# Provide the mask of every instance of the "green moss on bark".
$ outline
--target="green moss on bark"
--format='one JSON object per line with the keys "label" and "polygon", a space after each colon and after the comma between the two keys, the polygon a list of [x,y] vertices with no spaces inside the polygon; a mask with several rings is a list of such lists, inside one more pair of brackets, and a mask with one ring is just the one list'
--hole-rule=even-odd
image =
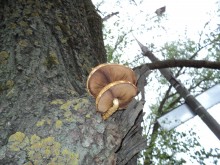
{"label": "green moss on bark", "polygon": [[6,51],[1,51],[0,54],[0,65],[3,64],[7,64],[7,61],[9,57],[9,53]]}
{"label": "green moss on bark", "polygon": [[79,154],[71,151],[65,148],[62,148],[61,144],[55,140],[55,138],[51,136],[49,136],[45,138],[41,138],[35,134],[29,137],[24,134],[24,133],[20,132],[16,132],[16,133],[12,135],[9,137],[8,150],[15,153],[21,151],[25,151],[28,158],[29,162],[25,163],[25,165],[27,165],[31,163],[36,164],[58,165],[65,164],[78,165]]}

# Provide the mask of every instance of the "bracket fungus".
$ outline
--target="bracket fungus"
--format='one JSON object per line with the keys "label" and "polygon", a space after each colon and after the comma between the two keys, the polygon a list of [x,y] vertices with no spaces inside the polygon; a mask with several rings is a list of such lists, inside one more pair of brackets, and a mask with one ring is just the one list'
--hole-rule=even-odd
{"label": "bracket fungus", "polygon": [[137,93],[137,87],[135,86],[137,81],[135,74],[131,69],[125,66],[117,64],[101,64],[93,69],[89,75],[87,81],[87,88],[89,93],[96,98],[96,105],[97,111],[102,113],[102,118],[105,120],[109,118],[113,113],[119,109],[121,109],[125,108],[132,99]]}

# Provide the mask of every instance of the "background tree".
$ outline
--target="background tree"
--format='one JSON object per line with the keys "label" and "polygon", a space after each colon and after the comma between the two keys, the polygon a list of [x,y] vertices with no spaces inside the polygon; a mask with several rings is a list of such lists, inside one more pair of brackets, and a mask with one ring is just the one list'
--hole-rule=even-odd
{"label": "background tree", "polygon": [[[159,82],[163,85],[163,89],[166,85],[167,90],[160,93],[161,98],[158,99],[156,104],[150,106],[152,113],[147,117],[150,121],[149,125],[146,126],[146,130],[148,130],[146,135],[148,140],[148,146],[145,152],[144,151],[145,164],[149,164],[153,162],[156,164],[182,164],[186,163],[186,159],[181,157],[179,153],[189,153],[188,156],[195,160],[200,164],[204,164],[205,159],[213,158],[211,163],[217,163],[219,155],[219,149],[207,151],[202,147],[198,139],[200,139],[192,129],[188,133],[175,131],[175,130],[167,132],[159,128],[159,124],[155,121],[157,119],[174,108],[184,103],[184,101],[177,92],[173,90],[171,85],[170,85],[162,78]],[[175,72],[175,77],[181,80],[186,79],[185,83],[187,87],[192,93],[196,93],[198,94],[206,90],[214,85],[219,83],[219,77],[218,70],[198,69],[181,68],[179,69],[173,69],[173,72]],[[182,52],[175,46],[171,45],[166,48],[173,50],[170,52],[166,52],[167,55],[175,54],[174,59],[177,59],[181,56],[179,52]],[[185,50],[185,54],[195,54],[192,52],[186,52],[187,48],[186,46],[183,50]],[[193,153],[192,148],[195,148]],[[191,56],[187,58],[192,59]],[[162,86],[158,88],[161,90]],[[188,77],[189,74],[192,77]]]}
{"label": "background tree", "polygon": [[17,1],[0,1],[0,112],[0,164],[4,165],[25,164],[25,165],[34,164],[104,164],[135,164],[137,159],[136,154],[143,149],[145,140],[142,136],[142,129],[140,125],[143,115],[142,110],[143,106],[143,102],[135,100],[130,104],[126,111],[119,111],[106,121],[102,120],[100,114],[96,114],[95,100],[87,94],[86,87],[87,76],[93,67],[106,62],[106,57],[102,33],[102,19],[97,13],[94,6],[90,0],[63,0],[45,1],[19,0]]}
{"label": "background tree", "polygon": [[[141,157],[144,159],[144,164],[183,164],[187,161],[196,161],[200,164],[204,164],[210,160],[210,161],[216,165],[220,154],[219,149],[215,148],[208,151],[203,148],[199,142],[199,138],[192,129],[188,132],[178,132],[174,130],[169,132],[164,131],[160,129],[156,119],[177,106],[182,104],[184,101],[161,75],[161,74],[154,70],[147,80],[146,90],[146,101],[149,97],[148,92],[154,89],[154,94],[157,95],[155,103],[149,103],[150,107],[150,115],[149,113],[145,122],[144,134],[146,135],[147,143],[146,149]],[[209,60],[219,62],[219,29],[210,30],[210,24],[214,24],[209,20],[204,25],[199,33],[197,40],[190,39],[186,30],[185,38],[171,42],[167,42],[161,47],[151,43],[154,39],[145,34],[144,36],[148,39],[146,45],[155,55],[161,59],[173,59],[177,60],[180,59],[199,60],[197,59]],[[107,37],[105,42],[106,44],[108,56],[108,60],[112,62],[118,62],[132,66],[136,66],[148,62],[148,59],[141,54],[136,55],[135,59],[131,58],[130,62],[124,60],[126,57],[121,54],[127,54],[128,47],[134,48],[132,44],[132,39],[128,37],[131,31],[135,34],[145,32],[162,37],[161,30],[166,32],[167,28],[162,26],[166,19],[166,15],[162,17],[155,17],[145,13],[145,20],[141,21],[140,27],[137,29],[132,29],[132,23],[130,23],[130,30],[126,23],[120,21],[122,16],[125,13],[119,11],[119,13],[115,19],[106,26],[105,32]],[[197,69],[180,67],[180,68],[172,68],[176,78],[184,80],[184,85],[195,95],[199,94],[214,85],[219,83],[219,70],[201,69]],[[128,8],[133,8],[124,4],[126,3],[117,1],[121,8],[125,6]],[[139,18],[133,10],[134,19],[129,22],[133,22]],[[189,160],[184,157],[180,156],[180,153],[187,153]],[[117,35],[121,36],[125,40],[117,40],[121,37],[111,37]],[[139,5],[139,7],[143,5],[141,1],[136,1]],[[158,83],[158,87],[154,85]],[[143,13],[148,11],[144,10]]]}

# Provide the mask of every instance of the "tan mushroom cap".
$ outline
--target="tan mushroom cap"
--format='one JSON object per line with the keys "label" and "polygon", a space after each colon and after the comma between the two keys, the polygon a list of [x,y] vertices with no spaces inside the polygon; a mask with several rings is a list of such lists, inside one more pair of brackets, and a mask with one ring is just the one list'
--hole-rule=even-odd
{"label": "tan mushroom cap", "polygon": [[130,82],[126,81],[117,81],[112,83],[111,83],[103,88],[98,95],[96,99],[96,103],[97,111],[103,113],[110,109],[113,105],[113,99],[117,98],[119,102],[119,109],[125,108],[127,105],[137,93],[137,89],[135,85]]}
{"label": "tan mushroom cap", "polygon": [[89,93],[95,97],[96,97],[103,88],[110,83],[117,81],[128,81],[136,85],[137,80],[135,74],[133,70],[125,66],[118,64],[101,64],[94,68],[93,69],[89,75],[87,81],[87,88]]}

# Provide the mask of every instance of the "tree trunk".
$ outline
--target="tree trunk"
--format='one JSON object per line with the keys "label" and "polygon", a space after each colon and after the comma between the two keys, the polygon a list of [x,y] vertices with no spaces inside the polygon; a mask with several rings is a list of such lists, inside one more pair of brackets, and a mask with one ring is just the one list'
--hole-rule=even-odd
{"label": "tree trunk", "polygon": [[145,141],[142,136],[140,124],[143,116],[142,110],[144,102],[133,100],[126,110],[117,112],[106,121],[102,120],[100,114],[96,113],[95,100],[86,93],[86,83],[87,77],[92,68],[101,63],[106,62],[106,58],[102,35],[102,21],[90,0],[55,0],[51,1],[29,0],[19,0],[15,1],[7,0],[0,0],[0,37],[0,164],[5,165],[26,164],[24,165],[58,164],[56,165],[69,164],[73,165],[80,164],[85,165],[112,164],[126,164],[137,159],[137,153],[145,147]]}

